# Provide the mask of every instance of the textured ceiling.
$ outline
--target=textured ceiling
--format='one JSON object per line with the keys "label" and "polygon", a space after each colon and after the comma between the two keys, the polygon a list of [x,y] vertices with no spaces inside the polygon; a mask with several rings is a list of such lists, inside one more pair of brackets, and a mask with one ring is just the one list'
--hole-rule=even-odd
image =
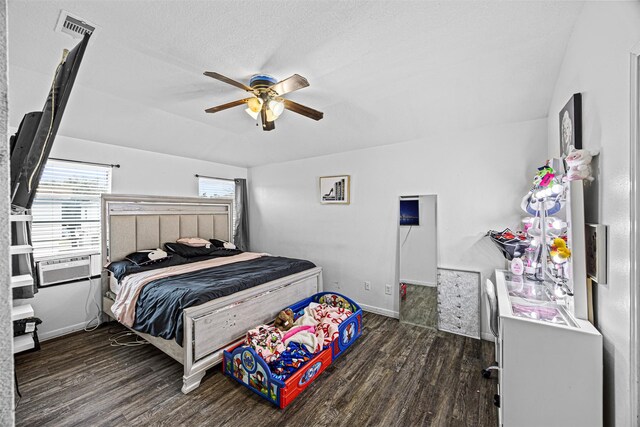
{"label": "textured ceiling", "polygon": [[[291,1],[27,1],[9,0],[9,79],[10,126],[17,126],[24,112],[41,109],[62,48],[71,48],[77,41],[53,31],[61,8],[101,26],[90,42],[58,134],[66,136],[247,167],[418,139],[428,142],[431,134],[545,117],[568,39],[583,3],[548,1],[521,2]],[[283,79],[296,72],[308,78],[311,86],[287,97],[326,113],[319,123],[286,111],[271,132],[265,132],[240,108],[205,115],[203,109],[244,97],[245,92],[202,75],[205,70],[218,72],[246,83],[253,73],[264,72]]]}

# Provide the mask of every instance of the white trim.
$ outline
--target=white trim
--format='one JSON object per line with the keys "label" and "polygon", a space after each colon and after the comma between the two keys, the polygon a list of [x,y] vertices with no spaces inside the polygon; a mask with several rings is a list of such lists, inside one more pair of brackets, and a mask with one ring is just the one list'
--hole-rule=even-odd
{"label": "white trim", "polygon": [[62,336],[83,330],[90,321],[89,321],[63,327],[55,330],[44,332],[38,332],[38,337],[41,342],[53,339]]}
{"label": "white trim", "polygon": [[482,332],[481,335],[481,339],[484,340],[492,342],[495,342],[496,340],[495,336],[492,333],[488,332]]}
{"label": "white trim", "polygon": [[391,310],[381,308],[367,305],[363,304],[359,304],[363,311],[369,312],[380,315],[397,319],[399,319],[399,312]]}
{"label": "white trim", "polygon": [[638,424],[640,405],[640,371],[638,367],[640,360],[640,312],[640,293],[637,288],[640,280],[640,262],[638,258],[640,254],[640,150],[638,146],[640,141],[640,42],[632,50],[630,55],[630,189],[630,323],[631,334],[630,339],[630,368],[631,420],[635,420],[634,424]]}

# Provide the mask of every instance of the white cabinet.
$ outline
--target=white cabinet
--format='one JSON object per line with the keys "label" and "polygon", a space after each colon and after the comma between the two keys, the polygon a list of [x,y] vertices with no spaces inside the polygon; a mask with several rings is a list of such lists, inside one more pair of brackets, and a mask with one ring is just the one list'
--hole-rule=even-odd
{"label": "white cabinet", "polygon": [[602,346],[602,336],[589,321],[574,318],[562,305],[555,301],[552,294],[543,283],[530,281],[521,276],[514,276],[507,272],[496,271],[496,283],[499,313],[498,361],[499,365],[499,416],[501,424],[507,427],[601,426],[603,418],[602,411],[602,377],[603,373]]}
{"label": "white cabinet", "polygon": [[437,273],[438,281],[437,301],[438,307],[438,329],[444,331],[480,339],[480,274],[476,272],[439,268]]}

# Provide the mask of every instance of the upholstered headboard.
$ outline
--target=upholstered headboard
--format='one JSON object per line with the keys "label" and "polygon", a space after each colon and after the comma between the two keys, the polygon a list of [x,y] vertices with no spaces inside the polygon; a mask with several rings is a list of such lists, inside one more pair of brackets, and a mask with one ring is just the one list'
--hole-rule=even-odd
{"label": "upholstered headboard", "polygon": [[138,250],[161,248],[165,242],[173,242],[182,237],[199,237],[207,239],[215,238],[232,241],[232,201],[220,199],[202,198],[187,198],[152,196],[140,196],[107,194],[102,196],[102,254],[103,266],[112,261],[121,260],[127,255]]}

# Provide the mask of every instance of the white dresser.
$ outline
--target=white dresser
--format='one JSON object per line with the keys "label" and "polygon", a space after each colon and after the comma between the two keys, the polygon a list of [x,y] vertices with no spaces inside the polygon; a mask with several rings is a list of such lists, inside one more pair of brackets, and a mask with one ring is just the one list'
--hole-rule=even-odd
{"label": "white dresser", "polygon": [[438,268],[437,302],[438,308],[438,329],[444,331],[480,339],[480,273],[471,271],[457,270]]}
{"label": "white dresser", "polygon": [[504,271],[496,271],[496,289],[499,312],[499,335],[496,348],[500,367],[497,403],[499,407],[499,423],[505,427],[602,426],[602,388],[603,362],[602,336],[589,321],[574,318],[562,305],[556,303],[545,285]]}

